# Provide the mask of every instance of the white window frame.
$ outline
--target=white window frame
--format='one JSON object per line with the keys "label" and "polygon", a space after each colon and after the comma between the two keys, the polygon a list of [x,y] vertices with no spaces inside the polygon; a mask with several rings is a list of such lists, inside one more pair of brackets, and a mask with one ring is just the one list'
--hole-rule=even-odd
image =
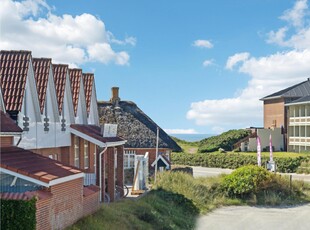
{"label": "white window frame", "polygon": [[80,141],[78,136],[74,136],[74,166],[79,168],[80,166]]}
{"label": "white window frame", "polygon": [[88,169],[89,167],[89,142],[86,140],[84,140],[84,169]]}
{"label": "white window frame", "polygon": [[127,169],[134,168],[134,166],[136,151],[134,150],[124,150],[124,169]]}

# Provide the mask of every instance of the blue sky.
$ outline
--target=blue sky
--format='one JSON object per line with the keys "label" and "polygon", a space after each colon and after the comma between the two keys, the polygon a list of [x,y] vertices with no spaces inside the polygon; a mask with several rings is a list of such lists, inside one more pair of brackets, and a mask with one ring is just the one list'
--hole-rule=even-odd
{"label": "blue sky", "polygon": [[20,1],[2,0],[0,12],[1,28],[0,45],[1,49],[23,49],[32,51],[34,57],[51,57],[55,63],[68,63],[73,67],[82,67],[84,72],[94,72],[96,78],[97,96],[99,100],[109,100],[112,86],[120,87],[120,99],[133,101],[161,127],[171,133],[218,133],[231,129],[263,125],[263,106],[259,98],[304,80],[310,75],[310,34],[308,2],[304,0],[295,1],[271,0],[258,0],[178,1],[169,1],[165,0],[151,1],[136,0],[130,1],[115,0],[111,1],[99,0],[95,1],[75,0],[54,1],[34,0]]}

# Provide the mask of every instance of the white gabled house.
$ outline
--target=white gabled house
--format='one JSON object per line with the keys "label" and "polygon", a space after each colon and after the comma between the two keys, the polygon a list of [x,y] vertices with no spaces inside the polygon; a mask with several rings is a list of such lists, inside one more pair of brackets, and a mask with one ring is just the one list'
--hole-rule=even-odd
{"label": "white gabled house", "polygon": [[86,104],[87,114],[88,120],[88,124],[90,124],[99,126],[99,119],[97,102],[97,98],[96,94],[95,83],[94,74],[90,73],[83,73],[83,80],[85,92]]}
{"label": "white gabled house", "polygon": [[36,84],[33,68],[31,53],[30,51],[6,51],[2,50],[0,53],[0,65],[1,69],[0,80],[4,103],[6,112],[16,121],[17,125],[23,129],[22,139],[18,146],[27,149],[36,149],[38,144],[37,139],[38,135],[37,130],[37,123],[42,121]]}
{"label": "white gabled house", "polygon": [[69,146],[71,145],[71,140],[70,125],[75,123],[75,119],[73,103],[72,98],[71,88],[69,74],[69,69],[68,65],[62,64],[53,64],[53,71],[54,79],[56,90],[58,105],[60,124],[56,128],[57,133],[56,140],[56,144],[58,147]]}
{"label": "white gabled house", "polygon": [[[40,106],[41,118],[42,122],[37,123],[37,149],[49,148],[53,148],[57,147],[56,142],[56,126],[59,125],[60,120],[59,117],[58,106],[55,87],[52,68],[52,60],[49,58],[33,58],[33,65],[35,76]],[[56,157],[51,155],[50,157],[52,158]]]}
{"label": "white gabled house", "polygon": [[78,124],[87,124],[87,114],[86,103],[84,87],[82,69],[69,69],[69,74],[71,86],[72,97],[74,110],[75,118],[75,123]]}

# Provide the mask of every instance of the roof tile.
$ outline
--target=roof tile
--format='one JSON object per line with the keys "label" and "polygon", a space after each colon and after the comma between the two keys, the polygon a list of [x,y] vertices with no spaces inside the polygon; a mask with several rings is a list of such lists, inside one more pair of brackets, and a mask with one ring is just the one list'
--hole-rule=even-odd
{"label": "roof tile", "polygon": [[76,115],[77,113],[78,104],[80,89],[80,82],[82,75],[82,69],[69,69],[69,73],[71,85],[72,96],[74,111]]}
{"label": "roof tile", "polygon": [[59,113],[63,112],[62,111],[64,98],[65,89],[66,85],[66,78],[68,73],[68,69],[69,69],[68,65],[58,64],[53,64],[53,70],[54,80],[56,91],[57,99],[59,107]]}
{"label": "roof tile", "polygon": [[83,79],[84,87],[86,102],[87,113],[89,114],[90,112],[90,108],[92,93],[92,88],[94,80],[94,74],[90,73],[83,73]]}
{"label": "roof tile", "polygon": [[8,51],[0,50],[0,85],[2,89],[3,98],[5,106],[8,111],[12,110],[19,111],[21,110],[25,89],[25,84],[26,82],[29,65],[31,58],[31,51]]}
{"label": "roof tile", "polygon": [[38,94],[40,106],[40,110],[42,114],[43,113],[46,96],[46,92],[47,88],[49,73],[51,65],[52,60],[49,58],[33,58],[33,65],[35,76]]}
{"label": "roof tile", "polygon": [[82,172],[80,170],[72,166],[64,165],[58,161],[53,160],[49,158],[36,154],[30,151],[19,148],[15,146],[9,147],[0,147],[1,167],[27,176],[47,183],[55,179],[69,176],[80,173]]}
{"label": "roof tile", "polygon": [[9,116],[9,115],[0,110],[0,133],[22,133],[22,129],[18,126],[17,125]]}

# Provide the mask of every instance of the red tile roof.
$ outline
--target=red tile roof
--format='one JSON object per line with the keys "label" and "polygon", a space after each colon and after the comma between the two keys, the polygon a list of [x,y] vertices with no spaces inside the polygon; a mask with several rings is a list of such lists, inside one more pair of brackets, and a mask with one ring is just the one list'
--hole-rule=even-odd
{"label": "red tile roof", "polygon": [[69,73],[71,85],[72,96],[73,104],[75,115],[77,114],[78,103],[80,90],[80,82],[82,75],[82,69],[69,69]]}
{"label": "red tile roof", "polygon": [[61,113],[62,112],[64,96],[66,83],[66,78],[68,71],[69,68],[68,65],[58,64],[53,64],[53,72],[55,85],[57,98],[59,109],[59,113]]}
{"label": "red tile roof", "polygon": [[15,121],[11,119],[9,115],[0,110],[0,133],[22,133],[23,130],[18,126],[17,125]]}
{"label": "red tile roof", "polygon": [[83,73],[83,79],[84,87],[86,102],[87,113],[89,114],[90,110],[91,99],[92,95],[92,88],[94,80],[94,74],[90,73]]}
{"label": "red tile roof", "polygon": [[30,151],[20,148],[13,146],[9,147],[0,147],[0,160],[1,158],[0,167],[30,177],[39,180],[45,183],[49,183],[53,180],[77,174],[81,173],[81,171],[73,166],[69,166],[65,165],[60,162],[51,159],[34,153]]}
{"label": "red tile roof", "polygon": [[80,132],[97,140],[104,143],[115,142],[121,142],[125,140],[119,137],[103,137],[101,134],[101,128],[97,126],[93,125],[72,124],[71,124],[70,127]]}
{"label": "red tile roof", "polygon": [[51,197],[52,195],[50,192],[41,190],[36,190],[38,191],[29,191],[22,193],[12,193],[14,192],[8,193],[9,192],[4,193],[0,193],[0,199],[9,200],[29,200],[34,197],[35,197],[39,200],[45,199]]}
{"label": "red tile roof", "polygon": [[47,87],[49,74],[50,69],[51,65],[52,59],[48,58],[33,58],[33,65],[35,76],[38,94],[39,101],[40,105],[40,109],[41,113],[43,113],[46,96]]}
{"label": "red tile roof", "polygon": [[21,111],[24,95],[27,76],[30,62],[31,58],[31,51],[8,51],[0,50],[0,86],[2,89],[3,98],[5,105],[6,111]]}

